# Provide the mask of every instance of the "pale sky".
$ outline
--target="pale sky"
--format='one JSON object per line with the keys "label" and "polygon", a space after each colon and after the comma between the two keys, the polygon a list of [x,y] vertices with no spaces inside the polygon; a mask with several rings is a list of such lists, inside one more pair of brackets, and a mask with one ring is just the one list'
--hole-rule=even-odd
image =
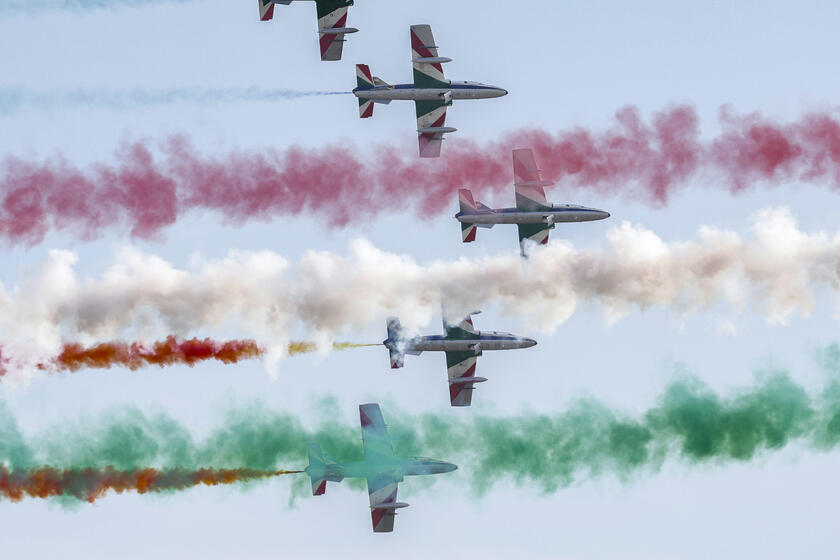
{"label": "pale sky", "polygon": [[[695,107],[704,135],[715,135],[721,106],[785,121],[811,110],[832,110],[840,91],[836,23],[840,8],[835,2],[566,2],[396,2],[357,0],[347,22],[361,31],[348,37],[341,63],[319,62],[314,8],[307,4],[276,7],[273,23],[259,23],[254,1],[201,0],[85,11],[40,10],[31,15],[0,13],[0,87],[45,91],[252,87],[312,91],[349,91],[355,84],[354,63],[366,63],[387,82],[410,82],[409,24],[431,23],[449,78],[494,84],[510,91],[506,98],[454,104],[446,121],[459,129],[448,142],[490,140],[512,129],[536,126],[552,131],[580,126],[603,130],[622,106],[637,105],[645,117],[678,102]],[[515,554],[535,558],[835,558],[838,454],[814,452],[796,444],[745,463],[693,466],[676,460],[631,481],[586,477],[550,496],[508,481],[479,499],[470,491],[468,468],[440,478],[432,487],[410,480],[401,486],[400,499],[412,505],[400,512],[393,535],[372,534],[366,495],[332,483],[322,497],[304,497],[289,508],[289,481],[281,478],[248,488],[200,488],[164,497],[116,495],[71,510],[43,500],[0,501],[3,552],[10,558],[183,558],[358,558],[374,556],[508,558]],[[483,355],[477,374],[490,379],[476,390],[472,409],[451,409],[447,403],[443,356],[408,356],[404,370],[390,371],[383,347],[284,359],[274,381],[259,362],[131,371],[116,369],[37,378],[23,387],[0,386],[0,393],[26,434],[34,436],[53,425],[129,405],[163,411],[187,424],[198,437],[217,427],[227,406],[257,402],[314,423],[313,403],[326,396],[338,399],[348,425],[356,426],[358,403],[378,401],[406,412],[447,415],[512,414],[529,409],[550,415],[580,396],[594,397],[631,415],[645,412],[681,367],[723,392],[750,385],[756,370],[788,367],[797,382],[815,391],[823,385],[817,352],[837,339],[837,294],[817,293],[815,310],[781,324],[767,324],[759,308],[736,310],[719,307],[686,317],[664,308],[636,309],[611,325],[596,304],[582,305],[556,332],[543,333],[490,307],[474,320],[479,329],[512,331],[540,341],[534,349]],[[185,135],[204,153],[351,142],[359,146],[395,143],[416,151],[414,109],[407,101],[376,107],[374,119],[359,120],[355,98],[340,95],[264,102],[180,103],[127,110],[55,105],[0,112],[0,154],[40,160],[57,154],[78,165],[110,161],[121,141]],[[349,240],[365,237],[378,247],[424,262],[518,252],[512,226],[479,231],[478,243],[461,244],[454,192],[450,210],[428,221],[410,210],[344,229],[310,214],[237,225],[225,224],[217,215],[192,213],[152,241],[132,240],[121,231],[89,242],[55,232],[35,247],[7,246],[0,251],[0,280],[7,289],[20,284],[53,248],[75,251],[79,275],[96,275],[113,263],[116,250],[128,243],[186,268],[195,254],[218,258],[233,249],[269,249],[294,260],[310,249],[346,252]],[[836,234],[838,195],[822,184],[763,185],[737,196],[696,179],[662,209],[622,196],[608,198],[559,187],[549,190],[549,199],[607,209],[613,217],[600,222],[557,227],[550,235],[582,247],[605,247],[607,230],[626,221],[651,229],[667,242],[690,241],[704,224],[748,234],[752,216],[764,207],[788,207],[804,231]],[[346,337],[376,343],[385,338],[384,322]],[[210,329],[195,336],[236,337],[241,333]],[[438,333],[437,317],[424,330]]]}

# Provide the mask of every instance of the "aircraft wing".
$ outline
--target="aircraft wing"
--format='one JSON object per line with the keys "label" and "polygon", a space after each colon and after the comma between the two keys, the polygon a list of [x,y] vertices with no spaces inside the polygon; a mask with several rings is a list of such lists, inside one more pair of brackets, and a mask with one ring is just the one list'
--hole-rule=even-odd
{"label": "aircraft wing", "polygon": [[[430,25],[413,25],[410,29],[414,86],[420,88],[446,90],[450,89],[450,81],[445,78],[442,64],[451,60],[439,56]],[[444,134],[455,131],[454,127],[444,127],[447,106],[451,104],[451,94],[446,91],[440,93],[440,99],[415,102],[420,157],[440,157],[442,142]]]}
{"label": "aircraft wing", "polygon": [[467,316],[457,323],[449,323],[446,319],[445,311],[442,313],[443,317],[443,327],[444,333],[447,339],[454,339],[458,340],[471,339],[478,339],[480,335],[478,331],[475,328],[472,319],[472,315],[480,313],[480,311],[475,311]]}
{"label": "aircraft wing", "polygon": [[475,373],[477,361],[477,352],[451,351],[446,353],[447,371],[449,384],[450,396],[450,401],[452,406],[470,406],[475,383],[485,381],[485,378],[475,377]]}
{"label": "aircraft wing", "polygon": [[[543,180],[541,172],[536,163],[532,149],[516,149],[512,151],[513,159],[514,181],[517,210],[522,211],[534,211],[549,210],[553,208],[546,198],[544,188],[553,184],[552,182]],[[539,244],[547,244],[549,235],[549,230],[554,228],[554,224],[548,220],[544,223],[536,224],[518,224],[521,252],[525,255],[524,243],[527,238]]]}
{"label": "aircraft wing", "polygon": [[420,157],[440,157],[444,133],[453,132],[457,129],[444,126],[447,107],[450,102],[442,98],[438,100],[422,100],[415,101],[419,150]]}
{"label": "aircraft wing", "polygon": [[438,48],[435,43],[430,25],[411,25],[410,30],[414,84],[416,88],[430,88],[434,89],[449,88],[451,82],[446,79],[442,67],[443,63],[451,60],[438,56]]}
{"label": "aircraft wing", "polygon": [[355,32],[355,29],[346,27],[347,21],[348,5],[352,5],[352,1],[342,0],[316,0],[321,58],[322,61],[336,61],[341,59],[343,48],[345,32]]}
{"label": "aircraft wing", "polygon": [[518,210],[535,211],[551,209],[552,205],[546,199],[544,187],[552,185],[553,183],[542,179],[541,173],[536,163],[532,149],[516,149],[512,151],[513,157],[514,182],[515,188],[516,206]]}
{"label": "aircraft wing", "polygon": [[393,531],[396,509],[408,505],[397,502],[398,482],[392,475],[380,474],[367,480],[373,530],[376,533]]}
{"label": "aircraft wing", "polygon": [[376,402],[368,404],[363,404],[359,406],[362,435],[364,454],[366,458],[394,458],[394,453],[390,437],[379,406]]}
{"label": "aircraft wing", "polygon": [[529,239],[539,244],[547,244],[549,236],[549,230],[554,228],[554,223],[541,223],[539,224],[518,224],[519,237],[522,253],[524,256],[524,244],[526,239]]}

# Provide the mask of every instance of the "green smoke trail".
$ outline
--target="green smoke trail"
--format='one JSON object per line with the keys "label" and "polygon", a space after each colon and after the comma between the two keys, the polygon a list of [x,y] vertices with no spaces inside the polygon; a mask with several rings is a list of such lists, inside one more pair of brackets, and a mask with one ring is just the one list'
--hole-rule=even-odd
{"label": "green smoke trail", "polygon": [[[840,346],[834,345],[822,353],[822,365],[828,374],[824,390],[812,395],[794,381],[788,372],[781,370],[760,372],[752,386],[722,397],[694,376],[680,375],[666,387],[654,406],[638,416],[623,414],[592,399],[578,400],[564,410],[551,414],[528,412],[506,418],[480,414],[458,419],[444,412],[410,417],[391,407],[384,407],[398,455],[424,455],[455,462],[480,495],[504,480],[550,494],[578,480],[610,474],[627,481],[637,473],[655,473],[667,459],[691,465],[749,461],[795,442],[817,451],[831,451],[840,441]],[[305,467],[307,442],[318,441],[327,453],[345,462],[362,459],[359,427],[334,420],[345,417],[335,401],[325,401],[318,414],[322,421],[315,428],[303,426],[296,417],[257,406],[230,409],[222,426],[201,441],[194,440],[186,428],[166,415],[146,415],[136,409],[124,409],[105,416],[51,429],[27,443],[6,410],[0,406],[0,462],[13,469],[45,465],[62,468],[102,468],[112,465],[119,469],[151,467],[174,468],[238,468],[265,469]]]}

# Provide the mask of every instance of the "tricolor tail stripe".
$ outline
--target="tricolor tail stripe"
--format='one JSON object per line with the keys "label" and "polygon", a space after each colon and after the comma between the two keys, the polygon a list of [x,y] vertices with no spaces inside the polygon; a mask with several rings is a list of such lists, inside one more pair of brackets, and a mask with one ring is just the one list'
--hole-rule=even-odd
{"label": "tricolor tail stripe", "polygon": [[260,21],[268,21],[273,18],[274,10],[274,4],[273,0],[258,0],[259,4],[260,12]]}
{"label": "tricolor tail stripe", "polygon": [[475,224],[461,223],[462,233],[462,240],[466,243],[475,241],[476,237],[477,230],[477,226]]}
{"label": "tricolor tail stripe", "polygon": [[359,108],[360,118],[369,118],[373,116],[373,111],[374,105],[373,101],[367,99],[363,99],[359,98]]}
{"label": "tricolor tail stripe", "polygon": [[365,89],[372,88],[374,87],[374,83],[372,75],[368,65],[364,64],[356,64],[357,83],[357,87]]}

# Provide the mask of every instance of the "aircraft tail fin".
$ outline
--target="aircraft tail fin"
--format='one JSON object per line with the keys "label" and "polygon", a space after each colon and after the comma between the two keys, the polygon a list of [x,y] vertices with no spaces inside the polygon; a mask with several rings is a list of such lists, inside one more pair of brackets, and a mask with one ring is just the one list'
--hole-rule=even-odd
{"label": "aircraft tail fin", "polygon": [[401,368],[404,364],[405,353],[399,349],[400,342],[403,340],[403,332],[399,319],[391,317],[387,321],[387,332],[388,338],[385,344],[389,351],[391,367],[393,369]]}
{"label": "aircraft tail fin", "polygon": [[320,445],[311,442],[308,447],[309,461],[309,465],[305,471],[311,477],[312,491],[313,496],[318,495],[324,495],[326,488],[326,466],[327,462],[322,452]]}

